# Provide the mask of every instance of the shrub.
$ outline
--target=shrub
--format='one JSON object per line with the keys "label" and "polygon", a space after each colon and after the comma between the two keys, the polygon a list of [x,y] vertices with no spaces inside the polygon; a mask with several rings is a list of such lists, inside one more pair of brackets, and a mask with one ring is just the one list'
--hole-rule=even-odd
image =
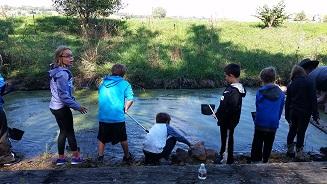
{"label": "shrub", "polygon": [[300,11],[302,12],[296,14],[294,18],[294,21],[303,21],[307,20],[307,19],[306,15],[304,11]]}
{"label": "shrub", "polygon": [[264,23],[264,27],[277,27],[281,25],[285,20],[289,18],[289,17],[286,13],[286,9],[285,11],[286,6],[284,2],[282,1],[279,2],[279,3],[271,8],[266,5],[262,6],[264,7],[259,7],[257,11],[257,15],[254,16],[258,18]]}

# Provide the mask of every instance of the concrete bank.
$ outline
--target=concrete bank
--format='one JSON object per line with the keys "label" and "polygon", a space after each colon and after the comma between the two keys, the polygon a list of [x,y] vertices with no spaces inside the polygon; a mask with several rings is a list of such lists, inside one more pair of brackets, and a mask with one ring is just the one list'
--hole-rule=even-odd
{"label": "concrete bank", "polygon": [[207,165],[208,175],[206,180],[200,181],[197,177],[197,173],[198,165],[178,166],[143,166],[121,167],[84,168],[59,169],[51,170],[35,170],[13,171],[6,171],[0,172],[0,183],[86,183],[267,183],[327,183],[327,162],[294,162],[292,163],[251,164],[235,165]]}

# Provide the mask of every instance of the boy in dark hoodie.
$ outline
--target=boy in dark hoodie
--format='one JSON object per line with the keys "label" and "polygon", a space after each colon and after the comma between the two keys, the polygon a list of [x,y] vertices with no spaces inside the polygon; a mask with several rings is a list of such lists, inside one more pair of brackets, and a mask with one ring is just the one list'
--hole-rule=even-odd
{"label": "boy in dark hoodie", "polygon": [[272,147],[277,129],[279,125],[279,121],[281,116],[284,104],[285,95],[278,86],[274,83],[276,79],[276,71],[274,67],[268,67],[263,69],[260,73],[260,78],[263,83],[263,87],[259,88],[256,94],[256,116],[254,120],[255,130],[252,144],[251,155],[251,161],[256,162],[263,161],[263,163],[267,163],[271,153]]}
{"label": "boy in dark hoodie", "polygon": [[241,111],[242,102],[242,98],[246,96],[246,91],[242,85],[239,81],[240,71],[240,66],[236,64],[228,64],[224,69],[225,80],[229,84],[225,90],[224,89],[223,95],[220,100],[220,104],[217,110],[216,115],[218,119],[217,125],[220,126],[221,142],[221,146],[220,153],[215,163],[220,163],[223,158],[223,155],[226,149],[226,141],[228,136],[228,151],[227,164],[231,164],[234,162],[233,151],[233,146],[234,142],[233,138],[234,130],[239,122]]}
{"label": "boy in dark hoodie", "polygon": [[126,130],[125,123],[125,114],[131,106],[133,102],[134,95],[130,83],[123,78],[127,70],[126,66],[121,64],[114,64],[111,70],[112,74],[103,78],[103,81],[99,87],[98,91],[99,93],[98,99],[99,105],[99,111],[98,116],[99,120],[98,145],[98,161],[103,163],[104,155],[104,149],[106,143],[111,142],[113,146],[119,142],[123,148],[124,154],[123,161],[129,164],[133,161],[132,153],[129,153]]}

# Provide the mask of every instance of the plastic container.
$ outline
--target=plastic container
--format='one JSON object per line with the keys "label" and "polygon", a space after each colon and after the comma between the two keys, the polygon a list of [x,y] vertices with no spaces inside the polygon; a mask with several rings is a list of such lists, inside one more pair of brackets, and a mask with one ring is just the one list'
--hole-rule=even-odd
{"label": "plastic container", "polygon": [[200,168],[198,170],[198,178],[201,180],[205,180],[207,177],[207,171],[205,167],[205,164],[203,163],[201,163]]}

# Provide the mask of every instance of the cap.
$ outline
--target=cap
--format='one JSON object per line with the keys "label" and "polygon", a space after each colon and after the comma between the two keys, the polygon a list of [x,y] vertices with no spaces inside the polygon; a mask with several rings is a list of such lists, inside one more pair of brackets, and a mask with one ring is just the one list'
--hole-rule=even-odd
{"label": "cap", "polygon": [[298,64],[298,65],[305,69],[314,69],[318,66],[319,62],[318,60],[312,60],[308,58],[304,59]]}

